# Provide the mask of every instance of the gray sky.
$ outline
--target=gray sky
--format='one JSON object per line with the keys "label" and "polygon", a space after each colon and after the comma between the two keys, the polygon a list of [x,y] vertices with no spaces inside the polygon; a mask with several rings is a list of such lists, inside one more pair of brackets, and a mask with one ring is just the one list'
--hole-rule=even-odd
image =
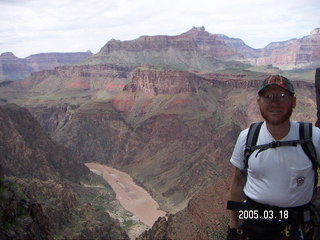
{"label": "gray sky", "polygon": [[254,48],[261,48],[274,41],[282,41],[294,38],[300,38],[307,35],[315,28],[320,27],[320,0],[186,0],[0,0],[0,53],[11,51],[18,57],[23,57],[42,52],[70,52],[90,50],[94,53],[98,52],[110,39],[131,40],[143,35],[178,35],[189,30],[194,26],[198,27],[204,26],[208,32],[215,34],[217,33],[241,39],[248,45]]}

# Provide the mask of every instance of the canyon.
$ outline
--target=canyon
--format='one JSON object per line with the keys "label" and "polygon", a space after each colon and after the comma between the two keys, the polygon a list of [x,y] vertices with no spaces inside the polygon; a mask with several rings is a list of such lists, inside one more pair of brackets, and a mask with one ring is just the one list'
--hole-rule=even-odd
{"label": "canyon", "polygon": [[[281,61],[276,57],[267,58],[278,63],[260,59],[262,50],[251,49],[238,39],[234,39],[218,34],[210,34],[203,28],[193,28],[187,32],[177,36],[145,36],[129,41],[112,40],[102,47],[100,52],[77,64],[57,67],[32,73],[24,79],[0,85],[0,100],[4,127],[0,132],[5,140],[0,143],[1,164],[9,178],[18,178],[17,182],[26,189],[38,188],[36,199],[41,199],[50,188],[54,199],[70,191],[73,205],[64,207],[77,211],[86,209],[86,216],[93,224],[96,220],[100,227],[95,229],[84,224],[81,228],[82,237],[97,236],[107,222],[92,217],[92,211],[96,206],[82,203],[83,196],[94,189],[84,187],[83,181],[94,178],[85,164],[93,161],[126,172],[156,200],[162,209],[168,213],[167,217],[159,218],[151,228],[141,235],[139,239],[213,239],[223,239],[227,222],[227,211],[225,207],[228,196],[231,167],[229,161],[238,133],[252,122],[262,120],[256,104],[256,92],[262,80],[272,73],[280,73],[292,79],[297,92],[297,106],[293,114],[294,120],[316,122],[317,118],[315,112],[317,108],[316,91],[318,85],[314,85],[315,67],[319,51],[318,30],[303,39],[268,45],[270,56],[283,51],[289,54],[288,49],[299,58],[301,48],[312,57],[303,60]],[[110,235],[128,237],[108,216]],[[55,233],[68,233],[54,224]],[[72,182],[71,186],[60,183],[61,179]],[[64,225],[68,224],[59,219],[52,219]],[[45,206],[45,213],[50,213],[51,209]],[[30,161],[35,155],[37,162]],[[70,225],[74,222],[68,217]],[[23,178],[32,178],[29,182]],[[29,120],[23,120],[26,115]],[[44,207],[47,201],[42,201]]]}
{"label": "canyon", "polygon": [[67,65],[77,63],[82,61],[91,56],[93,56],[91,52],[65,53],[45,53],[35,54],[25,58],[19,58],[15,56],[12,52],[7,52],[0,55],[0,82],[7,81],[21,80],[29,76],[33,72],[52,69],[58,66]]}
{"label": "canyon", "polygon": [[120,228],[120,224],[109,215],[104,209],[100,212],[99,208],[91,204],[89,199],[99,193],[92,189],[84,187],[80,182],[90,182],[93,178],[88,168],[84,165],[65,148],[54,143],[50,137],[44,132],[40,125],[27,110],[14,104],[8,104],[0,106],[1,129],[0,134],[0,168],[1,172],[0,181],[0,224],[0,239],[42,239],[91,238],[104,239],[111,236],[115,238],[128,239],[127,234]]}

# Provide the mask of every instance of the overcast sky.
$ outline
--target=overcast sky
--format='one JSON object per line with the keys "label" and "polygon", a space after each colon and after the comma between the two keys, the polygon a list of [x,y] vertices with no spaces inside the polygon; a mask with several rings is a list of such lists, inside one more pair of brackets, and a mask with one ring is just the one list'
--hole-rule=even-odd
{"label": "overcast sky", "polygon": [[143,35],[178,35],[189,30],[194,26],[197,27],[204,26],[208,32],[215,34],[217,33],[241,39],[248,45],[254,48],[262,48],[271,42],[288,40],[294,38],[300,38],[307,35],[315,28],[320,28],[320,0],[174,0],[0,0],[0,53],[12,51],[17,57],[23,57],[42,52],[70,52],[91,50],[95,54],[112,38],[120,40],[131,40]]}

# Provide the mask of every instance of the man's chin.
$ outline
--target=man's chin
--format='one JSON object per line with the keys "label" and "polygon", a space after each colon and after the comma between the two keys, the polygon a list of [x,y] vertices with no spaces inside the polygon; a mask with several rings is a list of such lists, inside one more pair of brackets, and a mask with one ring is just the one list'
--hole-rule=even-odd
{"label": "man's chin", "polygon": [[290,115],[288,114],[284,116],[280,117],[274,117],[262,114],[262,116],[265,120],[267,123],[277,126],[275,125],[280,125],[284,123],[290,119],[291,113]]}
{"label": "man's chin", "polygon": [[280,125],[289,120],[291,116],[293,111],[292,109],[288,111],[285,115],[280,116],[276,114],[269,114],[265,112],[260,110],[261,114],[263,118],[264,118],[266,122],[271,124],[274,125]]}
{"label": "man's chin", "polygon": [[268,123],[275,126],[280,125],[287,121],[287,119],[276,120],[269,118],[267,119],[265,119],[267,123]]}

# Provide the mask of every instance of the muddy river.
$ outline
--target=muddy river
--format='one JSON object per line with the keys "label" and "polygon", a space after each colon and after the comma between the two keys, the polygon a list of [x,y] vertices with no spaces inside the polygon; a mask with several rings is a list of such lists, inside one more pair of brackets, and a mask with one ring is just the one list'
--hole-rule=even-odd
{"label": "muddy river", "polygon": [[86,163],[85,165],[92,171],[102,176],[109,184],[112,188],[116,194],[117,199],[123,207],[137,217],[140,221],[149,226],[152,226],[155,221],[161,216],[165,216],[166,212],[159,210],[159,206],[157,202],[153,199],[149,193],[141,187],[135,184],[132,178],[128,174],[104,165],[97,163]]}

